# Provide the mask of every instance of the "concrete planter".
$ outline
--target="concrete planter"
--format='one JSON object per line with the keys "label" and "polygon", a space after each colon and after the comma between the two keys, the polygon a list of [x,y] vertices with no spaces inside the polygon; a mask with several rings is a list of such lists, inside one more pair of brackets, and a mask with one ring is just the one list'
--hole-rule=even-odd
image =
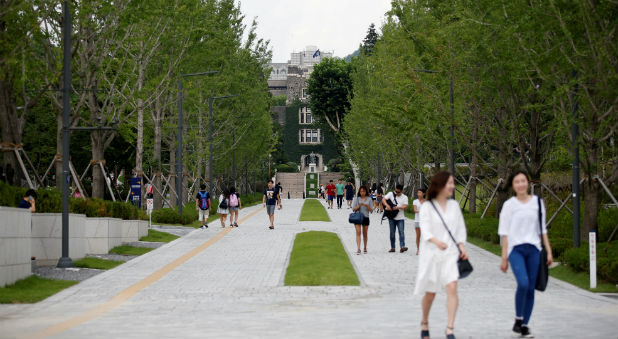
{"label": "concrete planter", "polygon": [[[62,254],[62,213],[36,213],[32,215],[32,236],[31,240],[32,252],[32,256],[36,257],[38,264],[55,264]],[[73,260],[85,257],[86,251],[84,241],[86,215],[76,214],[69,214],[69,257]]]}
{"label": "concrete planter", "polygon": [[0,288],[13,283],[16,281],[31,275],[31,212],[26,209],[4,207],[0,207]]}
{"label": "concrete planter", "polygon": [[[114,218],[86,218],[85,223],[85,251],[89,254],[106,254],[114,247],[121,245],[123,241],[123,220]],[[125,229],[130,229],[130,226]]]}
{"label": "concrete planter", "polygon": [[137,221],[138,225],[139,239],[148,235],[148,227],[149,221],[139,220]]}
{"label": "concrete planter", "polygon": [[122,243],[133,242],[138,241],[140,238],[148,235],[148,222],[140,220],[122,220]]}

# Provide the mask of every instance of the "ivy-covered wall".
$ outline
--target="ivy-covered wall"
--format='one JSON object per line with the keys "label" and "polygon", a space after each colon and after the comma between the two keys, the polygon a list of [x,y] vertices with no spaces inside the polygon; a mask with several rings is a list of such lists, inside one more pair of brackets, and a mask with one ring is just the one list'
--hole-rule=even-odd
{"label": "ivy-covered wall", "polygon": [[[326,164],[330,160],[339,156],[333,132],[330,128],[325,128],[316,124],[312,125],[299,125],[299,116],[298,112],[300,107],[307,106],[298,100],[286,107],[285,124],[283,127],[283,150],[287,160],[300,164],[301,156],[313,152],[323,155],[323,163]],[[299,145],[298,134],[299,129],[307,129],[309,128],[315,129],[320,128],[324,138],[324,143],[316,145]]]}

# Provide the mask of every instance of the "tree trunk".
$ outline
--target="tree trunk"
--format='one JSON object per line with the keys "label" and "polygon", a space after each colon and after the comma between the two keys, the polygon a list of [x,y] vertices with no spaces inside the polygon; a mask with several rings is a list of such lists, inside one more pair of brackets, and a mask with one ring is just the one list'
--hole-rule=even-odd
{"label": "tree trunk", "polygon": [[347,142],[343,142],[342,144],[344,148],[344,152],[348,158],[350,165],[354,175],[355,185],[357,191],[361,184],[360,171],[358,166],[352,159],[348,154],[349,145]]}
{"label": "tree trunk", "polygon": [[[2,131],[1,132],[2,138],[1,142],[6,143],[17,144],[21,143],[21,132],[22,128],[20,128],[19,119],[15,105],[12,101],[10,90],[5,82],[0,81],[0,123],[2,127]],[[20,185],[20,180],[19,179],[23,177],[21,169],[13,151],[2,151],[2,166],[7,177],[7,182],[12,185]]]}
{"label": "tree trunk", "polygon": [[154,119],[154,141],[153,158],[155,170],[154,178],[152,178],[154,187],[156,187],[154,194],[154,208],[157,209],[161,208],[162,206],[163,199],[158,192],[162,192],[162,183],[161,174],[162,170],[161,157],[161,144],[162,140],[160,120]]}
{"label": "tree trunk", "polygon": [[502,207],[504,203],[509,197],[509,188],[505,182],[510,174],[510,169],[508,165],[509,163],[508,159],[504,159],[506,156],[504,152],[500,153],[498,168],[498,176],[504,180],[498,187],[497,195],[495,216],[498,217],[500,213]]}
{"label": "tree trunk", "polygon": [[[171,186],[169,191],[176,190],[176,178],[175,173],[176,157],[175,146],[176,140],[175,136],[173,136],[169,146],[170,158],[169,166],[170,170],[169,181],[169,185]],[[177,201],[176,195],[170,192],[170,202],[172,206],[177,206]]]}
{"label": "tree trunk", "polygon": [[475,151],[473,152],[470,167],[470,177],[475,178],[470,181],[468,201],[469,201],[469,213],[473,214],[477,213],[476,208],[476,194],[477,182],[476,178],[478,173],[477,174],[478,158]]}
{"label": "tree trunk", "polygon": [[136,161],[135,170],[137,175],[141,176],[142,172],[143,160],[143,137],[144,119],[143,115],[144,115],[143,101],[141,98],[137,100],[138,107],[137,110],[137,128],[136,151]]}
{"label": "tree trunk", "polygon": [[601,195],[600,193],[602,189],[598,181],[591,179],[593,175],[589,175],[584,184],[584,210],[582,230],[580,233],[580,239],[583,241],[588,241],[588,233],[593,230],[597,230],[597,220],[600,207]]}
{"label": "tree trunk", "polygon": [[91,150],[92,158],[93,162],[91,166],[92,172],[92,197],[95,198],[104,199],[105,195],[105,181],[106,179],[98,162],[100,161],[104,161],[104,147],[103,132],[99,131],[93,131],[91,134]]}

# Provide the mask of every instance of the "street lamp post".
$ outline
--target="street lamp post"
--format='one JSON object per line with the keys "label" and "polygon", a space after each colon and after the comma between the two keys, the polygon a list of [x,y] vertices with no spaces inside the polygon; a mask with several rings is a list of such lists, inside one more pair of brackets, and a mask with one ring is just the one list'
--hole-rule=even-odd
{"label": "street lamp post", "polygon": [[183,194],[183,173],[182,150],[183,121],[183,88],[182,79],[185,77],[201,76],[211,74],[219,73],[219,71],[206,71],[208,72],[185,74],[181,74],[178,83],[179,100],[178,101],[179,112],[178,117],[178,126],[177,139],[178,141],[176,155],[176,183],[177,199],[178,213],[182,216]]}
{"label": "street lamp post", "polygon": [[209,191],[212,196],[214,194],[213,189],[214,189],[213,182],[213,131],[212,127],[213,117],[213,104],[214,100],[235,97],[239,95],[237,93],[233,95],[221,96],[214,96],[209,97]]}

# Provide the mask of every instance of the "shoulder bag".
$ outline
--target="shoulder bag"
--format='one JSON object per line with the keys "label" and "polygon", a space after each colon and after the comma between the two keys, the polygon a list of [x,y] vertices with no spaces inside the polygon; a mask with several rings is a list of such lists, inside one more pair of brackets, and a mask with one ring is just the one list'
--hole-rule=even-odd
{"label": "shoulder bag", "polygon": [[[459,273],[459,279],[462,279],[468,276],[474,270],[469,260],[459,257],[457,264]],[[436,212],[440,218],[445,228],[449,234],[460,254],[462,253],[458,246],[458,244],[446,224],[440,213],[437,209],[434,203],[430,199],[430,202]]]}
{"label": "shoulder bag", "polygon": [[541,249],[539,266],[535,289],[539,291],[545,291],[548,283],[548,271],[547,260],[548,254],[545,245],[543,241],[542,226],[542,218],[541,199],[542,198],[538,197],[538,208],[539,228],[539,232],[541,240]]}
{"label": "shoulder bag", "polygon": [[[349,223],[356,225],[358,225],[362,224],[362,223],[364,216],[360,211],[360,207],[359,210],[354,212],[349,215]],[[359,202],[359,198],[357,196],[357,202]]]}

